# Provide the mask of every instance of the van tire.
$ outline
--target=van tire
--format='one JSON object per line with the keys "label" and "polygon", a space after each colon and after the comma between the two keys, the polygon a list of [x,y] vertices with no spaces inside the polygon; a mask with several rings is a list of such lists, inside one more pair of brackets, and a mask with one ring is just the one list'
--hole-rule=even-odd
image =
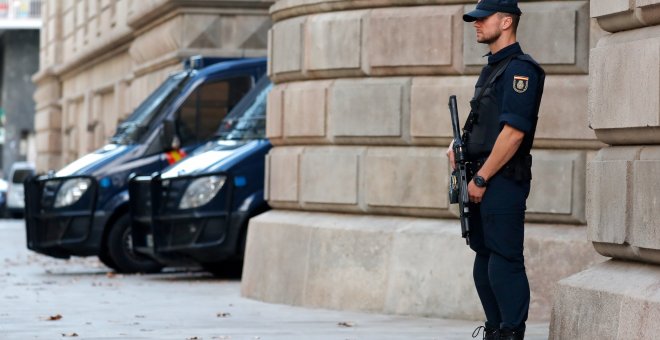
{"label": "van tire", "polygon": [[163,265],[148,257],[134,252],[132,248],[130,216],[127,214],[123,214],[109,227],[111,228],[108,234],[106,247],[110,259],[115,265],[114,269],[120,273],[156,273],[162,271]]}
{"label": "van tire", "polygon": [[98,256],[99,260],[106,266],[116,271],[118,271],[116,264],[113,261],[110,257],[107,250],[103,249],[99,255]]}

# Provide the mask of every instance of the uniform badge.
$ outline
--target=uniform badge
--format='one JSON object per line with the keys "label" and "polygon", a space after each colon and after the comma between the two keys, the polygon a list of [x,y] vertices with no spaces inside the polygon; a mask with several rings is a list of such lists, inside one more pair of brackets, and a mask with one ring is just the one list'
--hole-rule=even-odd
{"label": "uniform badge", "polygon": [[528,88],[528,84],[529,78],[524,76],[519,76],[515,75],[514,77],[513,84],[513,88],[516,92],[520,93],[524,93]]}

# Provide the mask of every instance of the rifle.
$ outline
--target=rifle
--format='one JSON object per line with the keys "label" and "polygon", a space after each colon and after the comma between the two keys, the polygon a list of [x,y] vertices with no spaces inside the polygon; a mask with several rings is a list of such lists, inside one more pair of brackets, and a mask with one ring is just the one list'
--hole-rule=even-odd
{"label": "rifle", "polygon": [[451,95],[449,99],[449,108],[451,116],[453,131],[453,148],[456,166],[450,177],[449,194],[449,199],[451,204],[459,204],[462,237],[466,239],[466,244],[469,244],[469,235],[470,231],[469,222],[470,211],[469,206],[469,198],[467,188],[468,183],[467,178],[466,164],[465,147],[461,136],[456,99],[456,95]]}

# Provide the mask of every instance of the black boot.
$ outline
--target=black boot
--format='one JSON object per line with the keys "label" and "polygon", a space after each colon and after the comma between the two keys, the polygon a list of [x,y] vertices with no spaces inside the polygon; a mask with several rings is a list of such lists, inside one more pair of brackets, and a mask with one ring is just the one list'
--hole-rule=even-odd
{"label": "black boot", "polygon": [[500,339],[499,334],[500,330],[496,328],[490,328],[486,326],[478,326],[473,332],[472,337],[475,338],[478,336],[480,331],[483,330],[483,339],[486,340],[498,340]]}
{"label": "black boot", "polygon": [[525,328],[523,328],[518,330],[512,331],[514,330],[504,329],[500,330],[500,334],[498,339],[503,340],[523,340],[524,338]]}

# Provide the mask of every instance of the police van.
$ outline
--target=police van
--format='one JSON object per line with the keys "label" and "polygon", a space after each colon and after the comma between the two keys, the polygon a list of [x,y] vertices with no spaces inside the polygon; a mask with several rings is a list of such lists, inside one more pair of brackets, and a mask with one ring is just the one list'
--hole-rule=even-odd
{"label": "police van", "polygon": [[29,249],[58,258],[67,258],[71,256],[98,256],[103,263],[119,272],[157,272],[163,267],[161,263],[133,251],[129,211],[128,181],[132,174],[148,174],[156,172],[177,161],[212,137],[227,114],[266,72],[266,58],[259,58],[225,61],[201,68],[204,59],[196,58],[187,63],[186,70],[172,74],[124,121],[119,125],[115,134],[106,146],[73,162],[61,170],[32,178],[25,184],[26,200],[26,224]]}
{"label": "police van", "polygon": [[269,206],[264,199],[264,182],[265,156],[272,147],[265,135],[267,94],[273,86],[265,76],[224,120],[217,132],[216,138],[184,160],[165,169],[161,173],[150,176],[138,176],[132,179],[130,185],[130,201],[132,221],[133,243],[135,251],[153,258],[159,262],[175,265],[195,263],[214,273],[221,272],[227,260],[241,260],[244,252],[249,218],[268,210]]}

